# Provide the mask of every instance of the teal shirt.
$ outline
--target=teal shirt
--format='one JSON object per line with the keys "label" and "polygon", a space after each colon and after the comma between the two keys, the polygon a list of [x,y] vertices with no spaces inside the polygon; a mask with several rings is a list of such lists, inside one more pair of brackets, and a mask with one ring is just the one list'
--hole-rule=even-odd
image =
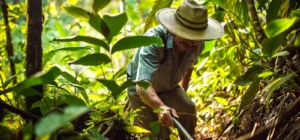
{"label": "teal shirt", "polygon": [[[127,73],[130,79],[138,81],[147,80],[151,82],[153,87],[156,92],[161,92],[170,90],[176,87],[181,80],[185,75],[188,69],[191,69],[196,62],[198,57],[202,51],[204,47],[203,43],[197,47],[194,48],[188,52],[183,56],[183,60],[179,64],[178,56],[173,53],[173,40],[172,35],[162,26],[160,25],[148,30],[145,34],[145,36],[157,36],[161,37],[164,41],[166,46],[161,46],[155,45],[145,46],[138,49],[135,54],[133,58],[127,67]],[[129,94],[135,94],[135,87],[131,87],[131,91],[129,87]]]}

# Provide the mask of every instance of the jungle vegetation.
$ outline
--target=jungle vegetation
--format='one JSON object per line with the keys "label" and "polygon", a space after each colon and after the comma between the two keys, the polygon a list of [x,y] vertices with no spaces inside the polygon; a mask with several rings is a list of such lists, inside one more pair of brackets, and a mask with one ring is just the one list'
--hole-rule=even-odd
{"label": "jungle vegetation", "polygon": [[[0,0],[0,106],[0,139],[39,139],[43,140],[50,139],[153,139],[159,130],[159,122],[153,122],[149,131],[133,125],[134,117],[137,110],[129,110],[126,95],[126,88],[134,84],[147,88],[149,83],[127,80],[125,68],[137,48],[153,44],[162,44],[162,40],[157,37],[146,37],[142,34],[148,29],[158,24],[155,18],[155,12],[162,8],[169,7],[178,7],[184,0],[42,0]],[[225,35],[217,40],[205,42],[205,47],[194,69],[188,91],[189,95],[196,104],[198,121],[196,131],[198,139],[300,139],[300,100],[300,58],[299,54],[300,40],[300,12],[298,0],[195,0],[207,7],[210,16],[218,20],[224,26]],[[178,139],[178,133],[174,127],[174,132],[169,136],[173,140]]]}

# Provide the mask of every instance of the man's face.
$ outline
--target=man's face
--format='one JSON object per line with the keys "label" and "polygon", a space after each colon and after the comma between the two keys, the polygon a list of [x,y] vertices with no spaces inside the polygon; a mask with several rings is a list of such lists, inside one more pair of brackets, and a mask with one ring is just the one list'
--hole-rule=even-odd
{"label": "man's face", "polygon": [[196,41],[184,39],[177,36],[173,35],[174,43],[175,43],[177,47],[180,52],[186,52],[190,51],[193,47],[196,47],[200,45],[201,41]]}

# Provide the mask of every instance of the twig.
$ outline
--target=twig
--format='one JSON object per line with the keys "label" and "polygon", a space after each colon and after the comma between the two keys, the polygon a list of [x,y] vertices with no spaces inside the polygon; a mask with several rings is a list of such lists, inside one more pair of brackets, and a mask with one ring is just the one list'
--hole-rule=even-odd
{"label": "twig", "polygon": [[21,117],[25,119],[29,119],[35,121],[39,120],[40,118],[37,116],[28,112],[21,110],[10,105],[5,103],[4,101],[0,100],[0,103],[4,108],[5,109],[10,111],[21,116]]}

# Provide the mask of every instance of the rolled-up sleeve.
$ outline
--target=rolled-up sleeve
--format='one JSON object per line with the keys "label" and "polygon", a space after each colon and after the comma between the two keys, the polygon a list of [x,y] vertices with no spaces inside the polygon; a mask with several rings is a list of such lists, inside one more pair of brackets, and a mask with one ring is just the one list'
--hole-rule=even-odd
{"label": "rolled-up sleeve", "polygon": [[[154,73],[158,70],[159,61],[160,61],[162,56],[161,47],[156,45],[151,45],[149,46],[145,46],[141,48],[138,55],[139,55],[138,66],[137,70],[137,74],[136,81],[147,80],[151,82],[152,82],[154,77]],[[160,36],[157,34],[159,33],[154,31],[150,31],[146,33],[145,32],[145,36]]]}

